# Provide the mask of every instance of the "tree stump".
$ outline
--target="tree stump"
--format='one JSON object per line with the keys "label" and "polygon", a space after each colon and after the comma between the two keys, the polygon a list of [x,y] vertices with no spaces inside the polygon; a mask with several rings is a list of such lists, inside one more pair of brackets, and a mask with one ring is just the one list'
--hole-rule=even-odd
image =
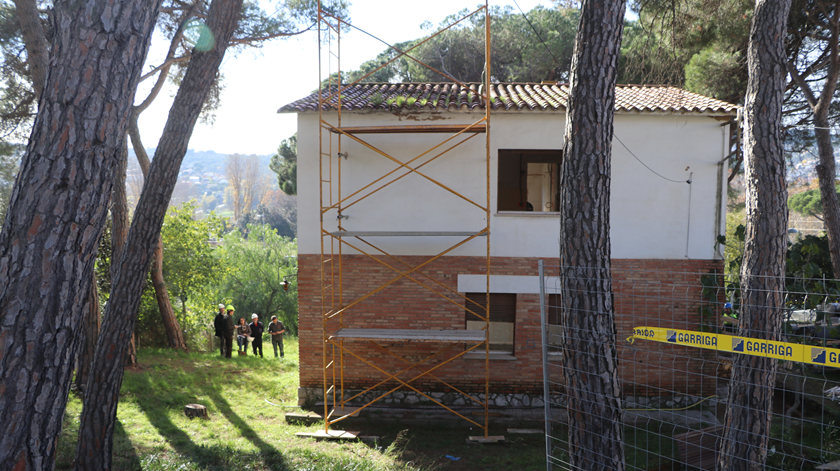
{"label": "tree stump", "polygon": [[189,404],[185,406],[184,411],[185,415],[190,418],[197,417],[207,418],[207,410],[205,406],[198,404]]}

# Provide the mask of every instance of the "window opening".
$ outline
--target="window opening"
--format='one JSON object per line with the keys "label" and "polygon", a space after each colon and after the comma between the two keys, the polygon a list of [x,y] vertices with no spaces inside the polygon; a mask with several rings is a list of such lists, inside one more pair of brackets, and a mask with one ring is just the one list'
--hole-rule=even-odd
{"label": "window opening", "polygon": [[[490,293],[490,325],[489,329],[490,349],[491,353],[514,353],[514,336],[516,312],[516,294],[500,293]],[[487,297],[487,293],[466,293],[465,312],[466,330],[482,330],[485,326],[485,322],[471,312],[484,316]]]}
{"label": "window opening", "polygon": [[559,185],[560,167],[562,152],[558,150],[499,150],[498,162],[497,211],[518,211],[555,212],[559,211]]}

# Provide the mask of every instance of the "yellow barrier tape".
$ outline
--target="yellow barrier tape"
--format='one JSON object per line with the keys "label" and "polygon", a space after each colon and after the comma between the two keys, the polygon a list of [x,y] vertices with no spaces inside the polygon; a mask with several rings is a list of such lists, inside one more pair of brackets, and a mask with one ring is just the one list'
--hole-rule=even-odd
{"label": "yellow barrier tape", "polygon": [[640,339],[690,347],[701,348],[747,355],[773,358],[817,365],[830,366],[840,368],[840,348],[829,348],[785,342],[773,341],[719,334],[654,327],[642,326],[634,328],[632,336],[627,339],[631,344],[636,339]]}

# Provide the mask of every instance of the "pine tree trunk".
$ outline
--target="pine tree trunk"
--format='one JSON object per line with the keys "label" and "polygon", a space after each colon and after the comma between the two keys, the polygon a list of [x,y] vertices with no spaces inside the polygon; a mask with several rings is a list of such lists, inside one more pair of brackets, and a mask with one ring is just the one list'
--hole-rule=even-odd
{"label": "pine tree trunk", "polygon": [[832,20],[829,24],[830,30],[830,49],[828,70],[818,102],[814,107],[814,130],[818,149],[819,163],[816,168],[824,214],[824,224],[828,237],[830,257],[835,278],[840,277],[840,206],[836,191],[836,166],[830,128],[829,115],[835,95],[838,79],[840,75],[840,32],[840,12],[835,6]]}
{"label": "pine tree trunk", "polygon": [[[112,252],[111,279],[114,280],[117,263],[123,252],[129,228],[128,205],[126,189],[126,175],[128,155],[127,142],[124,141],[120,155],[113,194],[111,211],[112,217]],[[132,332],[124,362],[125,367],[135,366],[137,362],[136,343],[136,334]]]}
{"label": "pine tree trunk", "polygon": [[151,272],[151,276],[157,302],[161,315],[163,324],[167,337],[169,348],[187,350],[184,336],[174,312],[163,275],[163,248],[162,239],[158,238],[157,244],[155,248]]}
{"label": "pine tree trunk", "polygon": [[49,74],[0,236],[0,469],[51,470],[54,466],[56,443],[61,430],[76,353],[84,303],[89,293],[97,248],[106,218],[114,175],[115,157],[126,130],[128,113],[160,7],[160,0],[137,2],[118,0],[54,1],[55,38]]}
{"label": "pine tree trunk", "polygon": [[[781,139],[781,119],[786,77],[784,40],[790,0],[758,0],[751,30],[748,57],[749,80],[744,111],[744,138],[747,222],[744,254],[741,272],[742,299],[737,336],[780,341],[784,306],[784,283],[787,242],[787,198],[784,155]],[[729,401],[724,421],[725,431],[717,465],[718,471],[764,470],[768,445],[777,360],[755,356],[735,355],[729,389]]]}
{"label": "pine tree trunk", "polygon": [[101,314],[96,277],[93,276],[89,292],[87,301],[83,309],[84,315],[81,333],[81,344],[77,360],[75,382],[76,388],[80,391],[84,393],[89,375],[92,361],[99,332],[101,319]]}
{"label": "pine tree trunk", "polygon": [[621,42],[625,5],[622,0],[584,0],[575,45],[571,74],[562,169],[560,249],[561,294],[565,388],[568,398],[570,465],[572,469],[591,470],[623,470],[625,466],[621,414],[620,385],[617,374],[616,334],[612,299],[609,220],[610,205],[611,149],[618,55]]}
{"label": "pine tree trunk", "polygon": [[80,423],[75,465],[76,470],[93,470],[110,469],[117,405],[124,371],[121,363],[126,350],[126,344],[132,332],[143,289],[169,201],[194,127],[237,23],[243,0],[213,0],[207,18],[207,27],[215,34],[215,45],[207,52],[195,51],[174,101],[149,172],[149,181],[156,184],[145,185],[132,222],[124,252],[119,263],[95,355],[90,385],[85,397]]}
{"label": "pine tree trunk", "polygon": [[[154,260],[151,271],[151,277],[156,299],[166,334],[169,348],[187,350],[183,332],[174,313],[163,274],[163,248],[162,239],[158,239],[154,255]],[[132,111],[129,128],[129,133],[138,162],[145,178],[149,176],[150,161],[140,139],[138,120],[139,109],[135,107]]]}
{"label": "pine tree trunk", "polygon": [[36,98],[40,97],[43,91],[49,66],[49,48],[36,0],[13,0],[16,8],[16,12],[27,53],[27,64]]}

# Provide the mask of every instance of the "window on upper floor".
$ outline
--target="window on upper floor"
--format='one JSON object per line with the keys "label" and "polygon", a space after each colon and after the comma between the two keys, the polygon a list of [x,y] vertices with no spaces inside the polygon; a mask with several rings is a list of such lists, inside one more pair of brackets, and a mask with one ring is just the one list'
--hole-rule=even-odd
{"label": "window on upper floor", "polygon": [[562,150],[499,150],[498,160],[497,211],[502,212],[524,211],[543,212],[559,212],[559,196],[560,166],[562,158]]}
{"label": "window on upper floor", "polygon": [[[512,354],[514,350],[514,335],[516,312],[516,294],[500,293],[490,293],[490,353],[505,353]],[[487,297],[487,293],[466,293],[467,301],[465,301],[465,318],[467,330],[482,330],[485,326],[485,321],[477,317],[474,313],[484,316]]]}

